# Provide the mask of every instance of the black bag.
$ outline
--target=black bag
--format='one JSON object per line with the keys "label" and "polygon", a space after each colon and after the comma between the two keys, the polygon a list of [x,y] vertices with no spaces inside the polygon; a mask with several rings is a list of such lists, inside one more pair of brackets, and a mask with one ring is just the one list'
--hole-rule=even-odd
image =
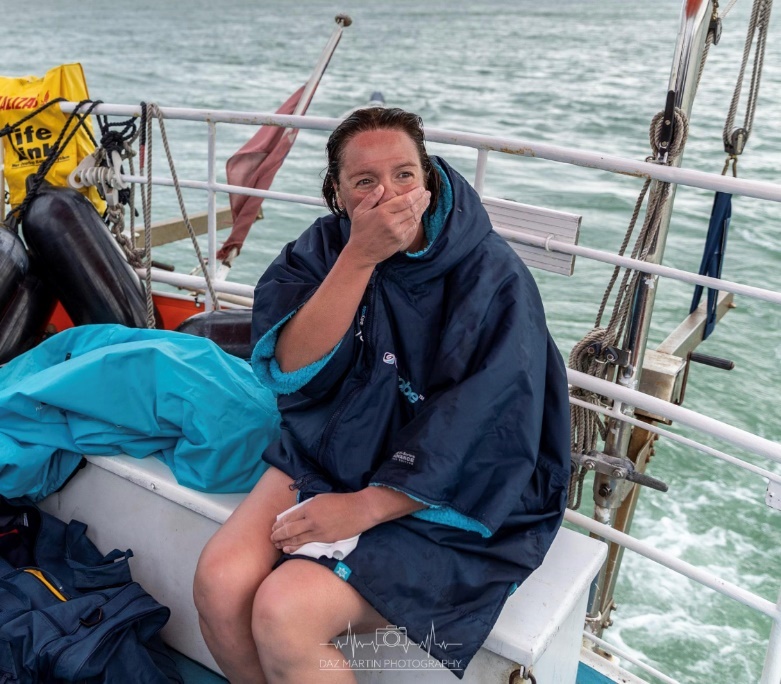
{"label": "black bag", "polygon": [[26,499],[10,499],[0,496],[0,684],[28,684],[69,682],[166,684],[183,682],[158,634],[170,615],[169,609],[159,604],[131,578],[128,562],[133,553],[115,550],[104,557],[86,536],[86,525],[76,521],[66,524],[40,510]]}

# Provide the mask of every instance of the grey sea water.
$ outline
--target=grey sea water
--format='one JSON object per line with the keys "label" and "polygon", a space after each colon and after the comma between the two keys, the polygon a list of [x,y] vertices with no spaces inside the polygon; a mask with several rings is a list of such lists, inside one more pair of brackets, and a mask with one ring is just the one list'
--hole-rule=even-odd
{"label": "grey sea water", "polygon": [[[427,125],[531,139],[642,159],[648,155],[648,124],[663,106],[681,3],[675,0],[640,3],[621,0],[537,2],[529,0],[364,2],[207,0],[145,0],[123,3],[0,0],[6,31],[1,49],[0,74],[40,74],[58,63],[81,61],[93,96],[108,102],[156,101],[160,105],[273,111],[306,79],[340,12],[350,13],[355,24],[347,30],[310,108],[311,115],[338,116],[380,89],[389,104],[419,112]],[[780,515],[764,506],[765,481],[668,442],[658,442],[651,472],[669,483],[669,493],[643,492],[632,533],[775,602],[779,593],[781,557]],[[606,637],[683,682],[757,682],[762,668],[770,620],[627,552],[616,598],[620,608]],[[700,350],[736,361],[732,372],[692,366],[685,406],[781,442],[781,411],[777,400],[781,377],[781,317],[776,306],[741,299]],[[614,250],[619,246],[641,184],[639,180],[540,160],[493,155],[489,166],[486,194],[583,214],[581,244]],[[694,109],[684,166],[719,173],[722,166],[721,132],[740,61],[751,2],[741,0],[726,18],[722,42],[711,50]],[[781,208],[773,203],[743,198],[735,200],[724,278],[781,290]],[[553,333],[563,353],[591,327],[610,269],[580,260],[572,279],[536,272]],[[778,181],[781,144],[781,17],[771,27],[755,128],[738,169],[742,177]],[[252,283],[286,242],[301,232],[319,211],[269,200],[230,278]],[[698,270],[713,193],[680,188],[664,263],[694,271]],[[276,179],[273,189],[317,196],[326,135],[304,131]],[[206,129],[198,124],[168,125],[180,177],[203,179],[206,172]],[[692,288],[666,281],[659,288],[651,342],[658,343],[688,312]],[[247,127],[218,127],[220,164],[252,133]],[[188,245],[161,248],[156,255],[186,273],[196,264]],[[474,153],[433,146],[470,178],[475,166]],[[155,189],[155,220],[173,216],[178,212],[172,191]],[[205,195],[186,193],[190,212],[206,210]],[[154,168],[165,172],[158,141]],[[743,453],[712,440],[705,440],[741,457]]]}

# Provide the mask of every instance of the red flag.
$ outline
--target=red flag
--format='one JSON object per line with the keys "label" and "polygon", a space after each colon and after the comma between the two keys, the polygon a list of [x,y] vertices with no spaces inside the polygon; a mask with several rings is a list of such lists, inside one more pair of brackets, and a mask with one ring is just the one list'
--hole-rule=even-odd
{"label": "red flag", "polygon": [[[296,138],[298,130],[269,125],[261,127],[256,134],[227,161],[226,168],[228,184],[264,190],[268,190],[276,173],[284,161]],[[264,198],[230,194],[230,201],[233,220],[233,227],[230,235],[217,253],[218,259],[224,260],[233,248],[240,250],[254,221],[256,220]],[[304,90],[303,85],[277,110],[277,114],[293,114]]]}

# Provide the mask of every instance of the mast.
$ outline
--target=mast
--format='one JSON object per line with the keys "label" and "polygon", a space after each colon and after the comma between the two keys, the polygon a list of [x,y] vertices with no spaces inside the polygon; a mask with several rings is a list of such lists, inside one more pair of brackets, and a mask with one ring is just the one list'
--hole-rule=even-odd
{"label": "mast", "polygon": [[[665,111],[669,113],[673,104],[689,118],[698,83],[708,35],[714,10],[712,0],[683,0],[679,30],[669,82],[668,106]],[[618,369],[616,382],[633,389],[639,387],[650,327],[658,277],[647,275],[639,279],[637,292],[631,307],[630,326],[624,346],[629,355],[627,364]],[[595,505],[594,518],[598,521],[625,531],[630,527],[637,498],[637,488],[632,482],[595,472],[593,491]],[[591,591],[586,629],[598,635],[611,623],[610,615],[614,606],[612,597],[623,549],[611,544],[609,556]],[[633,458],[638,471],[643,471],[652,449],[652,435],[616,419],[609,419],[607,427],[604,453],[609,456]],[[671,184],[662,212],[657,240],[646,260],[652,263],[661,263],[668,233],[676,186]],[[667,149],[660,149],[656,159],[663,163],[667,162]],[[622,406],[624,415],[634,416],[634,407]],[[671,161],[673,166],[680,166],[683,154]],[[659,181],[654,181],[649,194],[653,194]],[[670,126],[671,119],[665,118],[664,125]]]}

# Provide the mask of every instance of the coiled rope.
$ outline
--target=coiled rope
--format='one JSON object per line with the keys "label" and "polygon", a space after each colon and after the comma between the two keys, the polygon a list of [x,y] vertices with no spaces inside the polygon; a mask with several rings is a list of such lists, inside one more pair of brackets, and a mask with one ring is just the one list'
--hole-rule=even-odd
{"label": "coiled rope", "polygon": [[[583,339],[574,346],[569,357],[569,368],[603,379],[608,379],[614,375],[618,364],[605,358],[605,349],[616,347],[626,333],[626,326],[641,274],[638,270],[626,269],[618,287],[609,320],[606,326],[602,326],[602,320],[621,269],[616,266],[605,290],[593,328]],[[628,247],[637,223],[641,208],[647,196],[648,200],[642,227],[632,248],[631,258],[645,260],[655,249],[666,203],[670,193],[670,184],[661,182],[652,185],[652,180],[647,178],[637,199],[631,219],[618,254],[623,256]],[[668,148],[664,149],[661,137],[665,113],[660,111],[652,119],[649,130],[650,146],[654,154],[645,161],[669,165],[681,154],[688,135],[688,119],[683,111],[676,107],[674,111],[673,137]],[[595,450],[599,438],[606,437],[606,427],[597,413],[582,406],[571,404],[571,451],[582,454]],[[580,506],[585,469],[572,471],[568,505],[575,510]],[[578,387],[572,387],[569,395],[589,404],[605,407],[609,405],[609,399]],[[662,163],[663,153],[667,153],[666,160]]]}

